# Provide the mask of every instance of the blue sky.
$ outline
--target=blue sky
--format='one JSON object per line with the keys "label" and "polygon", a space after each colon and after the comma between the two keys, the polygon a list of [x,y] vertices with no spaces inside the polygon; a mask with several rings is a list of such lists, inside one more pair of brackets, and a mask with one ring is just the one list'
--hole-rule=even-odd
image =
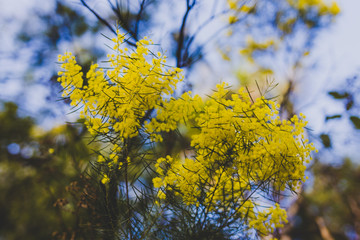
{"label": "blue sky", "polygon": [[[308,65],[316,63],[319,67],[314,71],[309,71],[305,77],[300,91],[297,98],[298,106],[298,110],[305,113],[309,122],[309,126],[313,129],[315,133],[330,133],[338,140],[333,143],[336,150],[328,154],[328,162],[338,158],[333,153],[352,157],[355,161],[360,163],[360,156],[358,153],[358,141],[360,136],[359,131],[354,131],[353,127],[346,119],[336,120],[328,124],[324,125],[324,118],[329,115],[333,115],[344,111],[343,103],[339,101],[333,101],[327,92],[346,88],[346,79],[356,75],[360,75],[360,28],[358,27],[360,23],[360,1],[356,0],[342,0],[338,2],[342,12],[330,28],[321,32],[316,41],[314,51],[309,58]],[[359,105],[355,106],[357,117],[360,114]],[[358,104],[359,102],[359,95],[357,94]],[[360,83],[357,83],[358,88]]]}

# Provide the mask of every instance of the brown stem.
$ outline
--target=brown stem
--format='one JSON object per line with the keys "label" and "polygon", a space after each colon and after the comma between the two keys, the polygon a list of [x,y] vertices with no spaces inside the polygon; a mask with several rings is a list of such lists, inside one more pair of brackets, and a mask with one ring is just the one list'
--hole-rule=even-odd
{"label": "brown stem", "polygon": [[[127,219],[127,227],[129,238],[131,240],[133,239],[132,235],[131,222],[131,210],[129,194],[129,189],[128,172],[128,163],[127,159],[129,152],[128,146],[127,145],[126,152],[124,161],[125,175],[125,183],[126,193],[127,211],[128,214]],[[129,141],[125,141],[125,143],[129,143]]]}
{"label": "brown stem", "polygon": [[321,235],[324,240],[333,240],[335,239],[331,236],[330,232],[326,226],[325,222],[323,218],[324,217],[316,217],[315,220],[319,228],[320,232]]}

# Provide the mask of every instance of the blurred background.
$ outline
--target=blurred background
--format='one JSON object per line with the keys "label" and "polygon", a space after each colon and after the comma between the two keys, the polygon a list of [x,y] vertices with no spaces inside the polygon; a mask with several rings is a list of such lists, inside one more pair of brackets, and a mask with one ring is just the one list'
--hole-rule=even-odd
{"label": "blurred background", "polygon": [[133,47],[136,41],[147,35],[157,44],[157,48],[168,56],[169,65],[184,68],[185,80],[178,89],[178,94],[190,90],[205,97],[220,82],[229,82],[234,89],[245,85],[254,96],[262,94],[280,103],[281,117],[286,119],[295,114],[304,113],[309,121],[307,135],[319,151],[308,166],[309,179],[298,193],[283,200],[282,205],[288,209],[289,223],[278,234],[279,239],[360,239],[360,157],[359,153],[360,127],[360,82],[359,78],[360,70],[360,31],[357,26],[360,22],[360,2],[356,0],[327,1],[281,0],[246,0],[242,1],[194,0],[87,0],[68,0],[58,1],[24,0],[10,1],[0,0],[0,239],[92,239],[93,226],[97,224],[95,207],[83,196],[97,193],[86,173],[99,146],[93,142],[68,102],[61,101],[61,88],[57,81],[57,72],[61,69],[56,57],[66,51],[72,51],[86,72],[92,62],[101,62],[109,51],[109,45],[116,29],[128,35],[128,48]]}

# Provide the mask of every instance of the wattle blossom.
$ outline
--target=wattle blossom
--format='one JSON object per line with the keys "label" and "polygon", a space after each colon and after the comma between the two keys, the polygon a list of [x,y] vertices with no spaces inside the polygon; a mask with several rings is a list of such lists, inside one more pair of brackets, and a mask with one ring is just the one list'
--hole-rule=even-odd
{"label": "wattle blossom", "polygon": [[[160,207],[166,204],[169,196],[180,198],[185,205],[201,209],[202,214],[214,216],[227,212],[230,218],[241,220],[250,229],[254,229],[261,235],[266,235],[286,222],[286,213],[277,203],[265,210],[259,209],[257,200],[260,193],[278,192],[286,189],[295,190],[304,182],[305,163],[311,160],[310,153],[315,149],[304,136],[304,129],[306,125],[305,116],[294,116],[289,120],[280,120],[277,103],[261,97],[253,101],[247,92],[243,88],[235,92],[230,91],[226,83],[218,84],[212,95],[205,99],[188,91],[178,98],[171,97],[178,82],[182,80],[181,69],[166,66],[166,57],[160,53],[154,54],[148,48],[153,42],[146,38],[140,40],[133,51],[123,47],[125,36],[119,33],[114,40],[114,54],[108,55],[109,68],[100,68],[98,64],[93,64],[85,77],[71,52],[59,57],[63,69],[59,74],[58,80],[64,89],[63,97],[71,99],[71,105],[81,108],[81,114],[90,133],[106,142],[111,146],[109,151],[99,153],[98,162],[117,172],[127,168],[137,158],[129,153],[129,145],[134,138],[140,138],[155,145],[163,140],[163,133],[175,131],[181,126],[185,126],[190,140],[190,151],[186,154],[165,155],[161,158],[151,159],[156,175],[153,179],[153,187],[158,190],[158,199],[156,203]],[[111,181],[111,174],[103,173],[101,183],[106,184]],[[235,6],[235,2],[230,0],[232,10]]]}

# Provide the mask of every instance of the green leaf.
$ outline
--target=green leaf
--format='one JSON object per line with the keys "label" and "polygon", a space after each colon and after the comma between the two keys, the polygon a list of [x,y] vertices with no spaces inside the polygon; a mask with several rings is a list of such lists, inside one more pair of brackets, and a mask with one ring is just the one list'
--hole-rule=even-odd
{"label": "green leaf", "polygon": [[325,134],[321,134],[320,137],[325,148],[330,148],[331,146],[331,141],[329,135]]}
{"label": "green leaf", "polygon": [[338,99],[343,99],[348,97],[349,95],[350,94],[346,92],[342,93],[334,91],[329,92],[327,93],[333,97],[333,98]]}
{"label": "green leaf", "polygon": [[341,118],[342,116],[340,114],[336,114],[338,115],[326,116],[326,120],[325,118],[326,121],[333,119]]}
{"label": "green leaf", "polygon": [[352,107],[354,103],[355,102],[351,99],[347,101],[346,106],[346,110],[350,110]]}
{"label": "green leaf", "polygon": [[355,116],[350,116],[350,120],[351,120],[353,124],[356,129],[360,129],[360,118]]}

